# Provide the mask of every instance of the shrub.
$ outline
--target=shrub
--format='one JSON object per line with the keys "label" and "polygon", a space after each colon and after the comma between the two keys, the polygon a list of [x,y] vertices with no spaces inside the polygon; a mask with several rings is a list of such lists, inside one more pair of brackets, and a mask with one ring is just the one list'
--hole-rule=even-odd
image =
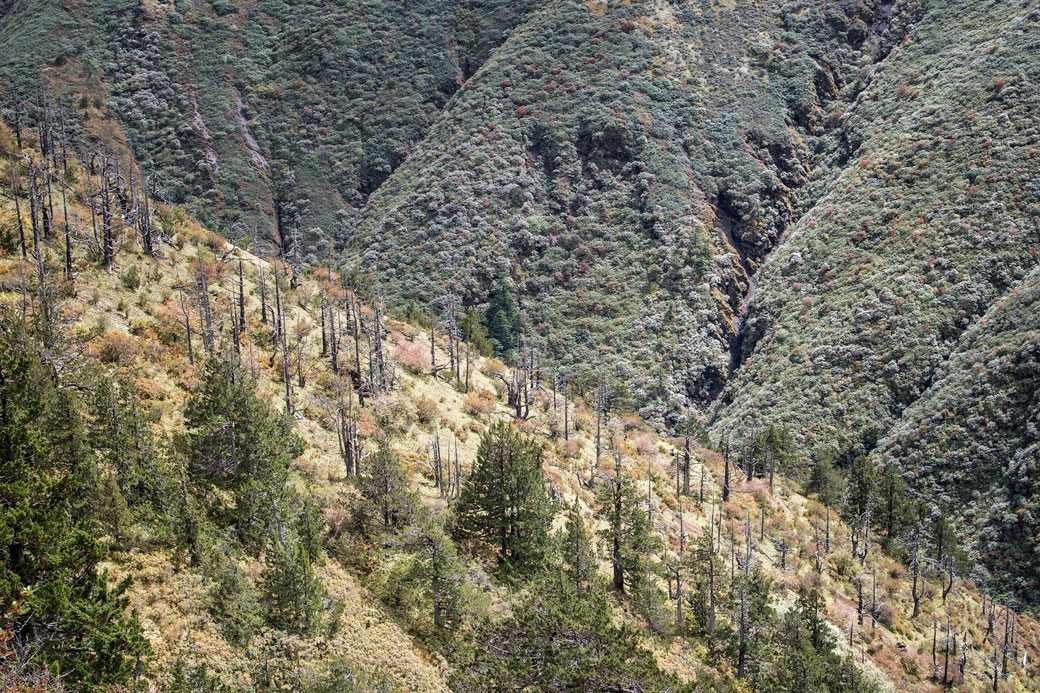
{"label": "shrub", "polygon": [[496,405],[496,400],[493,394],[486,390],[479,392],[472,392],[464,398],[464,409],[472,416],[488,416],[492,414]]}
{"label": "shrub", "polygon": [[428,350],[419,343],[413,342],[406,342],[397,346],[395,350],[395,357],[402,366],[410,373],[415,376],[422,375],[429,372],[432,367]]}
{"label": "shrub", "polygon": [[120,277],[123,287],[131,291],[135,291],[141,287],[141,280],[136,265],[131,265]]}
{"label": "shrub", "polygon": [[577,459],[581,454],[583,447],[582,442],[577,439],[571,439],[560,442],[559,446],[559,454],[566,459],[571,460]]}
{"label": "shrub", "polygon": [[119,333],[108,333],[100,336],[97,356],[102,362],[124,366],[132,363],[139,353],[139,346],[137,340],[131,336]]}
{"label": "shrub", "polygon": [[438,413],[438,404],[426,396],[421,396],[416,403],[416,417],[420,424],[430,424],[435,420]]}

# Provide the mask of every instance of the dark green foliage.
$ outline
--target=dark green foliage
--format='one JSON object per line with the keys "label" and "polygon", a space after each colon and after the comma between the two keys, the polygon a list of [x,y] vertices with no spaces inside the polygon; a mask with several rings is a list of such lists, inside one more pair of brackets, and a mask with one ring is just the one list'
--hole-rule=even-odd
{"label": "dark green foliage", "polygon": [[597,563],[591,536],[576,501],[568,507],[566,521],[560,540],[559,548],[567,580],[573,587],[574,593],[580,596],[598,582]]}
{"label": "dark green foliage", "polygon": [[845,490],[845,482],[841,473],[834,465],[833,456],[827,452],[823,452],[814,461],[805,489],[807,494],[815,494],[821,502],[834,508],[839,507],[844,496]]}
{"label": "dark green foliage", "polygon": [[906,484],[894,466],[888,466],[883,468],[878,484],[877,493],[877,501],[878,509],[876,522],[886,549],[891,550],[893,541],[904,535],[910,524],[911,507],[907,493]]}
{"label": "dark green foliage", "polygon": [[520,316],[515,297],[507,284],[500,280],[491,293],[488,300],[488,306],[485,316],[485,323],[487,327],[487,338],[492,344],[494,355],[508,359],[517,345],[517,337],[520,331]]}
{"label": "dark green foliage", "polygon": [[[109,502],[104,490],[112,487],[97,482],[111,471],[101,467],[86,444],[87,404],[83,399],[84,383],[66,380],[80,375],[74,367],[67,367],[61,379],[41,360],[45,353],[25,323],[17,315],[0,315],[0,544],[3,548],[0,569],[0,601],[4,606],[3,624],[16,630],[31,648],[40,648],[40,660],[72,680],[94,685],[125,682],[137,669],[133,659],[149,650],[134,615],[128,614],[127,579],[110,589],[97,564],[106,556],[107,546],[100,537],[113,528],[104,524],[101,511]],[[112,447],[115,455],[129,454],[129,450]]]}
{"label": "dark green foliage", "polygon": [[397,456],[386,439],[380,441],[376,452],[366,460],[359,473],[358,487],[364,499],[360,507],[360,519],[369,530],[388,532],[399,529],[407,523],[411,512],[417,501],[414,492],[410,489],[406,472]]}
{"label": "dark green foliage", "polygon": [[479,354],[485,356],[491,356],[494,352],[493,344],[489,340],[487,329],[483,323],[480,313],[473,308],[467,308],[459,321],[459,325],[463,340]]}
{"label": "dark green foliage", "polygon": [[465,591],[466,577],[454,545],[445,533],[438,518],[417,507],[413,523],[387,544],[390,548],[376,590],[385,604],[399,615],[412,633],[430,642],[445,645],[451,644],[464,620],[466,599]]}
{"label": "dark green foliage", "polygon": [[273,543],[265,556],[267,564],[262,586],[265,597],[266,619],[271,626],[287,631],[306,634],[312,632],[321,622],[322,600],[325,594],[324,587],[315,573],[311,555],[304,544],[290,535]]}
{"label": "dark green foliage", "polygon": [[719,627],[712,642],[712,656],[719,661],[726,661],[733,669],[737,678],[754,680],[759,687],[771,673],[769,665],[771,654],[768,634],[775,624],[775,613],[771,601],[771,582],[758,566],[737,572],[730,584],[728,603],[729,619]]}
{"label": "dark green foliage", "polygon": [[235,557],[235,551],[233,547],[218,544],[210,568],[214,584],[210,592],[210,607],[220,625],[224,637],[232,644],[242,646],[249,644],[258,632],[263,623],[263,613],[260,596],[251,581],[243,574]]}
{"label": "dark green foliage", "polygon": [[[290,462],[303,452],[303,443],[284,414],[278,412],[256,396],[254,383],[234,361],[214,358],[206,362],[198,383],[185,407],[185,423],[188,430],[185,441],[190,476],[206,499],[209,513],[219,526],[235,526],[242,544],[249,552],[258,553],[273,534],[280,531],[276,524],[287,520],[280,517],[280,505],[289,476]],[[227,502],[225,494],[206,492],[207,485],[229,492],[232,503]]]}
{"label": "dark green foliage", "polygon": [[500,564],[509,569],[524,572],[538,567],[545,554],[552,517],[552,511],[544,488],[541,444],[535,440],[523,437],[515,427],[502,421],[495,421],[481,439],[473,469],[466,479],[454,508],[453,532],[458,540],[477,539],[487,544],[495,553]]}
{"label": "dark green foliage", "polygon": [[410,583],[419,587],[423,600],[428,606],[434,633],[439,635],[457,628],[462,621],[462,599],[461,588],[463,580],[462,570],[457,557],[455,547],[435,520],[423,518],[404,534],[405,545],[412,556],[412,562],[405,577],[405,583]]}
{"label": "dark green foliage", "polygon": [[107,587],[108,573],[92,570],[64,597],[66,608],[57,623],[61,651],[55,661],[68,675],[70,680],[83,682],[88,690],[95,685],[124,682],[143,672],[141,663],[134,660],[151,651],[134,613],[128,616],[130,600],[124,595],[132,580],[128,576],[112,588]]}
{"label": "dark green foliage", "polygon": [[552,578],[536,582],[527,598],[515,608],[512,618],[484,628],[476,636],[476,648],[459,662],[451,684],[455,691],[517,690],[545,691],[576,690],[616,690],[675,691],[688,690],[673,677],[660,670],[652,654],[641,646],[635,632],[626,626],[618,627],[612,621],[608,604],[601,589],[577,594],[569,582]]}
{"label": "dark green foliage", "polygon": [[797,692],[808,691],[855,693],[874,690],[874,686],[868,683],[855,664],[835,651],[836,643],[826,619],[826,606],[822,597],[816,589],[799,591],[796,605],[784,615],[774,633],[774,646],[778,652],[769,690]]}
{"label": "dark green foliage", "polygon": [[857,456],[850,465],[847,472],[846,493],[843,508],[843,514],[847,522],[851,525],[855,525],[873,508],[878,471],[874,463],[865,456]]}
{"label": "dark green foliage", "polygon": [[641,506],[642,499],[631,478],[622,472],[619,463],[617,475],[604,481],[597,493],[597,515],[607,526],[598,532],[605,555],[613,566],[613,586],[620,591],[628,590],[636,596],[652,574],[651,560],[662,548],[660,537],[653,531],[647,509]]}
{"label": "dark green foliage", "polygon": [[728,580],[723,580],[724,572],[722,560],[711,536],[705,534],[698,538],[687,555],[686,569],[688,594],[687,599],[696,633],[700,635],[709,635],[713,633],[717,622],[717,611],[720,605],[726,603],[728,592]]}
{"label": "dark green foliage", "polygon": [[99,483],[104,488],[106,501],[99,510],[119,542],[127,542],[127,531],[132,525],[148,530],[160,539],[167,540],[171,525],[169,494],[176,492],[176,481],[170,478],[175,471],[169,463],[166,447],[154,438],[136,388],[129,379],[102,376],[97,376],[92,398],[88,404],[89,418],[83,441],[94,451],[102,471]]}
{"label": "dark green foliage", "polygon": [[[181,514],[185,521],[183,538],[194,563],[204,562],[214,574],[215,583],[210,603],[230,638],[247,642],[258,619],[258,602],[264,605],[263,615],[272,627],[307,634],[322,624],[323,587],[314,570],[323,562],[322,542],[323,526],[315,500],[306,489],[298,492],[291,483],[290,462],[303,452],[303,444],[288,418],[257,397],[254,383],[235,361],[211,358],[204,364],[201,376],[185,407],[186,434],[181,446],[186,450],[190,484],[182,488]],[[266,565],[261,585],[252,586],[231,566],[222,564],[239,549],[250,555],[263,555]],[[234,543],[218,553],[211,553],[213,530],[234,529]],[[205,511],[200,517],[198,498]]]}

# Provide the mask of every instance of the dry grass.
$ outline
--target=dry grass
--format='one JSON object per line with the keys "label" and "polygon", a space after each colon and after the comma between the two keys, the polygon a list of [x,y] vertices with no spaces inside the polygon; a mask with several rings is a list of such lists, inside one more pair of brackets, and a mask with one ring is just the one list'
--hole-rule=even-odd
{"label": "dry grass", "polygon": [[[193,278],[201,252],[214,295],[214,315],[227,316],[241,258],[245,277],[247,328],[241,347],[243,364],[257,375],[261,394],[277,405],[284,400],[279,358],[270,359],[269,326],[260,324],[260,268],[269,283],[275,268],[250,252],[235,250],[173,209],[160,210],[177,228],[173,245],[163,246],[161,259],[143,257],[128,237],[112,274],[82,262],[68,309],[73,331],[87,339],[88,351],[110,366],[133,370],[142,396],[158,415],[157,428],[167,433],[181,426],[181,403],[195,380],[195,367],[189,362],[178,290]],[[433,508],[446,507],[426,476],[427,446],[436,439],[469,470],[483,429],[495,417],[510,417],[499,390],[508,369],[496,360],[477,358],[471,367],[469,392],[429,373],[429,336],[407,325],[387,321],[401,388],[369,402],[360,413],[361,432],[369,440],[392,431],[394,445],[411,469],[422,500]],[[849,558],[848,529],[831,513],[831,552],[823,559],[828,568],[819,576],[814,573],[814,527],[820,527],[827,510],[801,495],[796,486],[779,478],[772,494],[762,480],[748,482],[735,472],[732,497],[723,509],[725,535],[742,544],[748,516],[756,530],[761,506],[767,509],[766,541],[755,540],[759,561],[778,587],[778,604],[790,604],[798,587],[817,583],[830,600],[829,616],[846,643],[849,624],[857,620],[849,583],[833,570]],[[208,581],[189,571],[176,571],[168,554],[137,551],[115,557],[112,579],[128,573],[136,578],[131,597],[154,651],[150,663],[159,671],[177,659],[205,663],[229,680],[241,676],[249,654],[227,643],[206,610]],[[910,599],[903,569],[873,546],[867,567],[852,561],[848,571],[876,574],[879,596],[887,606],[884,622],[855,628],[851,652],[888,677],[896,689],[929,690],[931,622],[950,612],[958,629],[979,644],[986,634],[979,591],[970,583],[963,583],[944,606],[934,584],[917,620],[908,619]],[[446,664],[432,660],[345,568],[330,560],[321,574],[330,595],[346,604],[340,631],[331,638],[281,639],[274,644],[311,662],[339,656],[363,669],[384,668],[407,690],[444,690]],[[651,477],[656,521],[674,552],[678,547],[680,503],[685,531],[693,538],[706,531],[723,472],[721,457],[708,450],[694,450],[693,498],[677,498],[670,468],[671,444],[629,414],[611,421],[608,430],[642,489]],[[297,428],[308,444],[297,466],[331,507],[330,522],[338,526],[353,491],[345,482],[328,402],[335,385],[316,330],[308,335],[302,364],[310,375],[306,387],[293,386],[298,410]],[[614,463],[605,456],[596,467],[593,415],[580,399],[572,401],[570,440],[562,440],[562,398],[540,397],[523,429],[546,442],[546,475],[562,498],[592,512],[595,490],[587,485],[593,470],[608,471]],[[701,646],[666,637],[645,639],[663,666],[692,681],[704,673]],[[302,307],[322,289],[342,299],[341,289],[311,277],[283,298],[289,326],[313,320]],[[1040,659],[1040,625],[1027,618],[1019,619],[1019,658]],[[19,260],[4,257],[0,264],[3,300],[18,306]],[[978,676],[995,642],[993,635],[970,662],[963,690],[982,690],[986,683]],[[1017,665],[1002,689],[1040,690],[1040,681]],[[129,290],[119,276],[131,265],[137,266],[142,288]],[[790,548],[784,572],[770,536],[782,537]],[[82,227],[89,225],[89,211],[73,206],[69,216]],[[492,611],[508,611],[506,596],[496,593],[490,598]],[[706,502],[696,499],[702,468],[705,474]],[[449,359],[443,343],[434,346],[438,364]],[[262,566],[253,560],[241,566],[247,574],[257,574]],[[197,334],[193,343],[196,359],[205,355]],[[619,603],[618,618],[635,618]]]}

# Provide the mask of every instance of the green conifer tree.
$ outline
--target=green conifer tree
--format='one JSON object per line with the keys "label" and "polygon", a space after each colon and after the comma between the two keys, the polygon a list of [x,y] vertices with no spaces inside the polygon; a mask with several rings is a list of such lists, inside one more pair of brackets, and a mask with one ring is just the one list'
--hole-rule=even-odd
{"label": "green conifer tree", "polygon": [[81,682],[88,687],[126,682],[135,671],[134,658],[148,651],[135,615],[127,613],[127,579],[111,590],[98,566],[108,551],[102,538],[112,530],[101,522],[103,499],[97,481],[95,461],[85,443],[83,388],[66,380],[81,375],[75,363],[67,364],[60,377],[43,360],[45,351],[20,316],[8,313],[0,315],[0,547],[0,603],[5,605],[0,624],[12,628],[30,648],[39,650],[38,660],[71,683]]}
{"label": "green conifer tree", "polygon": [[464,484],[454,510],[455,519],[453,532],[458,539],[479,539],[493,547],[501,564],[515,570],[528,571],[540,565],[545,555],[552,514],[544,487],[542,468],[542,447],[537,441],[523,438],[515,427],[500,421],[493,424],[481,439],[473,469]]}
{"label": "green conifer tree", "polygon": [[844,483],[841,474],[835,466],[833,457],[830,453],[824,452],[815,460],[811,470],[810,476],[805,488],[807,494],[815,494],[821,503],[835,508],[839,506],[844,494]]}
{"label": "green conifer tree", "polygon": [[406,579],[419,585],[424,598],[428,601],[433,628],[439,633],[455,629],[462,621],[462,599],[461,586],[463,582],[462,573],[454,546],[441,527],[431,518],[423,518],[406,532],[406,546],[412,553],[414,560]]}
{"label": "green conifer tree", "polygon": [[596,578],[596,560],[592,545],[592,539],[576,501],[568,506],[567,516],[560,545],[565,576],[577,595],[582,595],[589,590]]}
{"label": "green conifer tree", "polygon": [[512,351],[516,346],[516,335],[519,329],[520,316],[515,297],[505,280],[500,280],[490,294],[488,308],[484,318],[487,326],[488,339],[493,347],[496,356],[508,358]]}
{"label": "green conifer tree", "polygon": [[359,488],[364,499],[361,505],[361,518],[367,528],[379,531],[389,531],[401,528],[408,521],[408,516],[416,501],[413,493],[408,486],[407,474],[397,455],[392,449],[387,440],[381,440],[375,454],[370,457],[360,473]]}
{"label": "green conifer tree", "polygon": [[[293,429],[291,420],[255,395],[255,382],[232,360],[212,358],[206,362],[200,378],[185,407],[189,472],[208,502],[210,514],[222,525],[235,526],[244,547],[252,553],[258,553],[275,530],[274,524],[280,515],[278,510],[289,475],[291,461],[303,453],[303,442]],[[230,493],[233,502],[228,504],[224,493],[205,493],[205,482]]]}
{"label": "green conifer tree", "polygon": [[624,473],[619,462],[615,477],[606,480],[601,486],[597,494],[597,516],[607,524],[599,533],[608,559],[612,563],[614,588],[623,593],[627,588],[634,594],[647,576],[646,561],[661,550],[661,540],[652,530],[647,509],[639,507],[641,497],[630,477]]}

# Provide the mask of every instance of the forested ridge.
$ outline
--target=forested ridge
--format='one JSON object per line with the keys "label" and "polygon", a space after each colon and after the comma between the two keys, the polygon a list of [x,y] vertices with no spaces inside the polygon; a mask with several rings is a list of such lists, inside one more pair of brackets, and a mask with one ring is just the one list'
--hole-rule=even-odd
{"label": "forested ridge", "polygon": [[574,0],[426,2],[38,0],[0,5],[0,608],[0,679],[5,690],[930,690],[1036,690],[1040,462],[1037,311],[1040,232],[1040,13],[1026,0],[762,3]]}
{"label": "forested ridge", "polygon": [[[523,319],[507,286],[501,287],[488,317],[446,293],[425,311],[393,311],[372,277],[318,264],[299,272],[273,252],[233,246],[178,208],[147,197],[135,166],[104,150],[82,151],[63,129],[61,109],[41,100],[38,129],[2,130],[6,179],[2,246],[0,527],[5,544],[0,670],[6,688],[25,691],[496,690],[884,690],[894,687],[1029,690],[1040,637],[1039,625],[993,590],[980,553],[938,507],[915,502],[897,469],[860,456],[843,470],[832,455],[809,455],[785,427],[761,427],[747,445],[735,445],[691,416],[671,437],[662,437],[630,410],[626,383],[607,371],[567,376],[540,362],[521,337]],[[491,355],[513,339],[511,366]]]}

